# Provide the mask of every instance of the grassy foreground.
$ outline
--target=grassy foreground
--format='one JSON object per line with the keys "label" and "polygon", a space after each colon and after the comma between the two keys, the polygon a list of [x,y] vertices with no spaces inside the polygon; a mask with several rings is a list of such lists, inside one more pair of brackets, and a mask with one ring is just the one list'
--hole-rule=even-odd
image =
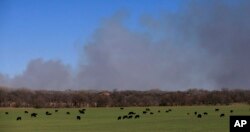
{"label": "grassy foreground", "polygon": [[[146,109],[143,107],[125,107],[124,110],[120,110],[120,108],[87,108],[85,114],[79,114],[78,108],[62,108],[58,109],[59,111],[55,114],[55,109],[45,108],[38,109],[28,108],[0,108],[0,132],[68,132],[72,131],[77,132],[132,132],[167,132],[201,132],[199,131],[208,132],[229,132],[229,115],[250,115],[250,105],[237,104],[236,105],[222,106],[189,106],[167,107],[149,107],[154,114],[153,115],[147,114],[145,115],[141,112]],[[131,119],[117,120],[117,117],[120,116],[127,115],[131,111],[135,112],[140,115],[140,119]],[[202,118],[197,118],[194,114],[195,110],[199,113],[207,112],[209,115],[203,115],[202,113]],[[31,118],[30,113],[35,111],[39,115],[35,118]],[[49,116],[44,114],[47,110],[53,114]],[[21,116],[23,120],[19,121],[16,120],[17,116]],[[77,115],[81,115],[81,120],[76,120]],[[218,113],[213,110],[218,107],[220,110]],[[219,116],[222,112],[226,116],[221,118]],[[165,111],[172,108],[172,111],[167,113]],[[29,115],[24,113],[25,110],[29,111]],[[66,115],[66,111],[70,111],[70,115]],[[233,113],[229,113],[232,108],[234,111]],[[4,114],[9,111],[8,115]],[[191,113],[188,116],[187,113]],[[160,110],[160,113],[157,111]]]}

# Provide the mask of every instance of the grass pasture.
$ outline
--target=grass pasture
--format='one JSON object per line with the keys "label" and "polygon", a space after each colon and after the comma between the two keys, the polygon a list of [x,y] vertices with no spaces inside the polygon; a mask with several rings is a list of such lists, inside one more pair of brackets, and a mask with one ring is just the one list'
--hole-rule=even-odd
{"label": "grass pasture", "polygon": [[[54,108],[43,108],[39,109],[27,108],[0,108],[0,132],[69,132],[71,131],[78,132],[131,132],[135,131],[142,132],[201,132],[199,131],[207,132],[229,132],[229,115],[250,115],[250,105],[236,104],[235,105],[223,106],[188,106],[166,107],[147,107],[155,114],[151,115],[149,114],[143,115],[142,112],[146,107],[125,107],[124,110],[120,110],[120,108],[86,108],[85,114],[81,114],[78,112],[79,108],[59,108],[57,114]],[[131,119],[117,120],[117,116],[122,116],[127,114],[132,111],[140,115],[140,119]],[[202,118],[197,118],[194,114],[195,110],[199,113],[207,112],[209,115],[203,115],[202,113]],[[35,118],[31,118],[30,113],[35,111],[39,115]],[[45,115],[46,110],[52,113],[52,116]],[[23,120],[19,121],[16,120],[17,116],[21,116]],[[221,118],[219,116],[221,113],[225,113],[225,117]],[[77,115],[81,115],[81,120],[76,120]],[[220,110],[218,113],[213,110],[218,107]],[[165,110],[172,109],[172,111],[167,113],[166,114]],[[27,114],[23,113],[26,110],[30,112]],[[72,114],[66,115],[67,110]],[[10,113],[7,116],[5,113],[6,111]],[[230,113],[231,108],[235,112]],[[157,113],[159,109],[161,112]],[[187,113],[191,113],[188,116]]]}

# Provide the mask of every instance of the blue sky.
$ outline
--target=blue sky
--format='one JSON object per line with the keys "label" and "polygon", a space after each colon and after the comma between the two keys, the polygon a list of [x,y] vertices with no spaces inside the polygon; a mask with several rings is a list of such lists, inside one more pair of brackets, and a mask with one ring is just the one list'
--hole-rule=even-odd
{"label": "blue sky", "polygon": [[135,30],[140,29],[138,21],[142,15],[149,14],[156,17],[163,11],[176,11],[182,2],[181,1],[163,0],[123,0],[125,1],[117,0],[1,0],[0,3],[0,73],[6,74],[13,76],[22,73],[30,60],[38,58],[42,58],[46,60],[53,59],[58,59],[74,68],[77,66],[79,53],[79,48],[87,42],[91,38],[91,34],[99,27],[103,19],[107,18],[119,11],[124,10],[129,13],[129,18],[126,22],[126,25]]}

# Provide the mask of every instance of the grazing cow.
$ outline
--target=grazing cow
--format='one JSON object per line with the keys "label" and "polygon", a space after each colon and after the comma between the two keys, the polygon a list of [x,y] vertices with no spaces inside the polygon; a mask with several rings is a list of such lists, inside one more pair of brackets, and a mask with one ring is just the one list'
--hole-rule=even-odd
{"label": "grazing cow", "polygon": [[149,113],[152,115],[155,113],[151,112]]}
{"label": "grazing cow", "polygon": [[123,110],[125,108],[121,107],[120,110]]}
{"label": "grazing cow", "polygon": [[79,116],[75,117],[78,119],[76,120],[81,120],[81,117]]}
{"label": "grazing cow", "polygon": [[216,107],[215,111],[219,111],[218,107],[217,109]]}
{"label": "grazing cow", "polygon": [[49,112],[47,110],[45,114],[48,115],[53,115]]}
{"label": "grazing cow", "polygon": [[128,118],[128,116],[126,115],[124,115],[123,118],[124,119]]}
{"label": "grazing cow", "polygon": [[135,115],[135,119],[140,118],[140,115]]}
{"label": "grazing cow", "polygon": [[150,109],[148,108],[146,108],[146,111],[150,111]]}
{"label": "grazing cow", "polygon": [[233,113],[233,110],[230,110],[230,113]]}
{"label": "grazing cow", "polygon": [[37,113],[33,113],[32,112],[31,117],[36,117],[37,115]]}
{"label": "grazing cow", "polygon": [[168,113],[166,112],[171,112],[172,110],[173,109],[169,109],[164,112]]}
{"label": "grazing cow", "polygon": [[117,119],[117,120],[121,120],[122,118],[120,115]]}
{"label": "grazing cow", "polygon": [[197,112],[194,112],[195,115],[197,115]]}
{"label": "grazing cow", "polygon": [[129,112],[128,115],[132,115],[137,113],[131,112]]}
{"label": "grazing cow", "polygon": [[87,110],[83,108],[82,111],[83,111]]}
{"label": "grazing cow", "polygon": [[23,112],[27,114],[28,112],[29,111],[25,111]]}
{"label": "grazing cow", "polygon": [[159,113],[162,111],[158,110],[158,114]]}
{"label": "grazing cow", "polygon": [[19,118],[18,116],[16,120],[21,120],[21,119],[20,115]]}
{"label": "grazing cow", "polygon": [[83,110],[79,110],[79,113],[84,114],[85,114],[85,110],[81,109]]}
{"label": "grazing cow", "polygon": [[65,113],[69,115],[70,113],[71,112],[67,112]]}
{"label": "grazing cow", "polygon": [[127,119],[130,119],[134,117],[131,115],[127,117],[129,118]]}
{"label": "grazing cow", "polygon": [[226,115],[223,113],[219,115],[221,116],[219,117],[224,117]]}
{"label": "grazing cow", "polygon": [[205,115],[208,115],[208,113],[206,112],[202,113]]}
{"label": "grazing cow", "polygon": [[147,112],[148,111],[143,111],[143,114],[146,114]]}
{"label": "grazing cow", "polygon": [[10,113],[6,112],[5,112],[6,115]]}
{"label": "grazing cow", "polygon": [[58,112],[58,110],[55,110],[55,112]]}
{"label": "grazing cow", "polygon": [[199,114],[198,113],[197,118],[202,118],[202,116],[203,115]]}

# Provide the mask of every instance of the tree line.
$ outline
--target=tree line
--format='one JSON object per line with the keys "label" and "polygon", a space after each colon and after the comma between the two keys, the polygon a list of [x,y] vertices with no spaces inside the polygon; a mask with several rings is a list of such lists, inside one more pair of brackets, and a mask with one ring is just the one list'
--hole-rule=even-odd
{"label": "tree line", "polygon": [[115,107],[138,106],[171,106],[194,105],[228,105],[234,103],[246,103],[250,104],[250,90],[232,90],[226,89],[210,91],[206,90],[198,89],[191,89],[184,91],[166,91],[156,90],[142,91],[128,90],[120,91],[116,90],[110,91],[94,91],[86,90],[74,91],[70,90],[62,91],[35,90],[24,89],[11,89],[3,87],[0,87],[0,107],[24,107],[47,108],[55,108],[66,107],[70,108],[79,107]]}

